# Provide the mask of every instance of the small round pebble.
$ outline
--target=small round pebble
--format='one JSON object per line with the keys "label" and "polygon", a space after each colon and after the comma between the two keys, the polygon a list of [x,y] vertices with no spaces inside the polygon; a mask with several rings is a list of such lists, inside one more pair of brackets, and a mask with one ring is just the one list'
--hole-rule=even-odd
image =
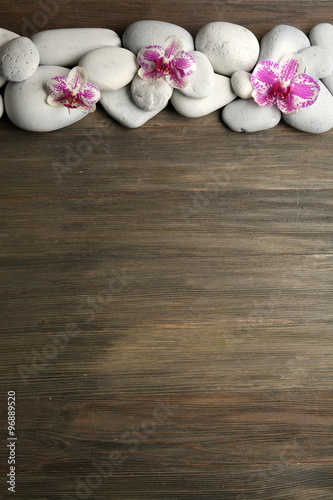
{"label": "small round pebble", "polygon": [[143,79],[138,75],[136,75],[131,84],[131,91],[134,102],[142,109],[146,111],[150,111],[163,109],[167,104],[173,93],[173,89],[163,77],[152,81]]}
{"label": "small round pebble", "polygon": [[26,37],[16,37],[0,49],[0,67],[1,73],[7,81],[18,82],[26,80],[34,74],[39,64],[40,59],[38,50],[30,39]]}
{"label": "small round pebble", "polygon": [[251,73],[241,70],[234,73],[231,77],[231,84],[236,95],[243,99],[249,99],[252,97],[253,87],[251,81]]}
{"label": "small round pebble", "polygon": [[279,122],[281,118],[281,113],[277,106],[265,107],[261,107],[254,102],[254,100],[247,100],[239,99],[227,105],[222,112],[222,120],[231,130],[238,132],[248,132],[248,133],[261,131],[275,127]]}
{"label": "small round pebble", "polygon": [[251,71],[256,63],[259,55],[259,42],[253,33],[246,28],[229,22],[211,22],[201,28],[198,33],[195,40],[196,50],[204,53],[208,58],[213,66],[215,72],[227,76],[231,76],[235,71],[240,70]]}

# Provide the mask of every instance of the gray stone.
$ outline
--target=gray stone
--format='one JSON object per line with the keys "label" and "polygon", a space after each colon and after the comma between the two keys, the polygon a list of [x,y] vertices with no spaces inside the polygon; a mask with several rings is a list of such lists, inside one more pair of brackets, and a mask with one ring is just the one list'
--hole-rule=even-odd
{"label": "gray stone", "polygon": [[136,56],[129,50],[119,47],[101,47],[91,51],[81,58],[78,65],[84,67],[87,73],[88,81],[94,84],[102,91],[106,91],[117,90],[131,82],[139,67]]}
{"label": "gray stone", "polygon": [[331,93],[332,95],[333,93],[333,74],[332,74],[327,77],[323,78],[322,80],[325,85],[329,90]]}
{"label": "gray stone", "polygon": [[161,110],[166,106],[173,93],[173,89],[163,77],[153,81],[143,79],[138,75],[136,75],[131,85],[131,91],[133,99],[136,105],[146,111]]}
{"label": "gray stone", "polygon": [[[0,49],[13,39],[17,37],[19,37],[19,35],[11,31],[1,28],[0,29]],[[5,77],[3,77],[0,73],[0,88],[7,83],[7,81]]]}
{"label": "gray stone", "polygon": [[128,26],[125,30],[122,37],[122,42],[124,47],[130,50],[134,53],[137,54],[141,48],[152,45],[163,45],[166,39],[174,35],[178,36],[182,41],[184,51],[189,52],[194,50],[194,43],[191,34],[182,27],[167,22],[151,20],[143,20],[141,21],[137,21]]}
{"label": "gray stone", "polygon": [[39,64],[39,52],[31,40],[25,37],[16,37],[5,45],[0,50],[0,72],[5,79],[9,81],[18,82],[23,81],[31,77],[35,72]]}
{"label": "gray stone", "polygon": [[183,88],[178,90],[188,97],[197,98],[204,98],[209,96],[213,89],[214,81],[214,70],[209,60],[202,52],[196,51],[191,51],[190,54],[194,59],[196,63],[196,70],[192,74],[188,76],[188,84]]}
{"label": "gray stone", "polygon": [[69,72],[67,68],[51,66],[39,66],[33,76],[23,82],[9,82],[6,87],[4,97],[6,113],[11,121],[17,126],[28,131],[39,132],[47,132],[63,128],[72,124],[83,118],[87,113],[74,109],[69,110],[67,107],[56,108],[49,105],[46,101],[48,95],[47,88],[47,83],[49,79],[57,76],[67,76]]}
{"label": "gray stone", "polygon": [[305,66],[304,72],[309,75],[316,79],[320,79],[329,76],[333,71],[333,58],[332,58],[329,50],[318,46],[311,46],[299,52],[303,59]]}
{"label": "gray stone", "polygon": [[213,67],[215,72],[223,75],[230,76],[237,70],[251,71],[256,63],[259,55],[259,42],[253,33],[244,27],[232,23],[224,22],[211,22],[200,29],[196,37],[195,42],[196,49],[204,53],[210,61]]}
{"label": "gray stone", "polygon": [[230,78],[215,73],[214,78],[214,86],[210,95],[203,99],[194,99],[184,95],[175,89],[171,98],[171,102],[177,112],[183,116],[192,118],[204,116],[226,105],[235,99],[236,95],[233,91],[231,85]]}
{"label": "gray stone", "polygon": [[329,49],[333,56],[333,25],[329,23],[320,23],[312,28],[309,34],[309,37],[312,45],[317,45],[324,48]]}
{"label": "gray stone", "polygon": [[132,97],[131,90],[131,86],[130,84],[116,91],[108,92],[102,92],[100,102],[102,106],[109,115],[124,126],[130,128],[137,128],[143,125],[161,111],[160,109],[149,111],[143,110],[136,105]]}
{"label": "gray stone", "polygon": [[243,99],[249,99],[252,97],[252,93],[254,89],[251,82],[251,74],[247,72],[241,70],[234,73],[231,78],[231,84],[235,93],[239,97]]}
{"label": "gray stone", "polygon": [[106,46],[120,46],[121,42],[120,37],[112,30],[101,28],[67,28],[59,29],[47,30],[36,33],[31,38],[33,42],[36,46],[40,54],[40,65],[53,65],[73,67],[77,65],[80,59],[87,53],[96,48]]}
{"label": "gray stone", "polygon": [[306,35],[299,29],[288,25],[278,25],[265,34],[260,43],[260,48],[259,61],[264,60],[270,60],[278,62],[286,55],[293,52],[298,52],[310,46],[310,41]]}
{"label": "gray stone", "polygon": [[275,127],[279,122],[281,118],[281,113],[275,104],[273,107],[260,107],[252,100],[247,100],[239,99],[227,105],[222,111],[222,120],[231,130],[238,132],[257,132]]}
{"label": "gray stone", "polygon": [[333,96],[321,81],[318,81],[321,88],[317,99],[314,104],[297,112],[283,115],[283,117],[286,123],[295,128],[302,131],[312,133],[325,133],[333,127]]}
{"label": "gray stone", "polygon": [[2,96],[0,94],[0,118],[1,118],[4,112],[4,105]]}

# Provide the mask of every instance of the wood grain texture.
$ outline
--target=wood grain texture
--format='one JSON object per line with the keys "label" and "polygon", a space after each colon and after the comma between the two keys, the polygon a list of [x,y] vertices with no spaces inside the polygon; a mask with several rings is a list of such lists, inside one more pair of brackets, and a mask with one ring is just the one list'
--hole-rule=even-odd
{"label": "wood grain texture", "polygon": [[[332,234],[332,131],[318,136],[301,133],[282,123],[272,130],[248,135],[231,132],[221,122],[219,111],[195,120],[180,117],[170,106],[138,130],[128,130],[109,118],[102,109],[66,129],[46,134],[28,133],[13,126],[5,116],[0,120],[1,168],[0,202],[1,384],[0,498],[7,498],[6,393],[13,389],[17,396],[17,484],[15,498],[27,500],[72,499],[166,500],[209,499],[238,500],[329,500],[333,499],[332,294],[333,239]],[[43,18],[41,2],[22,0],[0,5],[1,27],[18,32],[46,19],[44,28],[105,26],[121,33],[131,22],[142,19],[158,19],[179,24],[194,34],[205,24],[218,19],[244,25],[260,37],[277,24],[292,24],[307,33],[318,22],[333,22],[332,1],[304,2],[266,1],[179,1],[89,2],[85,0],[52,4],[58,13]]]}

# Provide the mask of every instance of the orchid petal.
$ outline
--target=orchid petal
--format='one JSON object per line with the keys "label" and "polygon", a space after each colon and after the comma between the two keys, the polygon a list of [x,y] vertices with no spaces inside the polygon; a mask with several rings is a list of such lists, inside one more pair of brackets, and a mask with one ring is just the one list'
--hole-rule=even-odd
{"label": "orchid petal", "polygon": [[81,87],[82,87],[86,84],[87,80],[87,74],[85,69],[81,67],[77,66],[70,71],[68,75],[68,79],[69,85],[71,90],[74,94],[79,91]]}
{"label": "orchid petal", "polygon": [[297,110],[293,107],[292,102],[292,97],[290,93],[288,96],[283,99],[278,99],[277,101],[277,105],[281,112],[285,114],[289,114],[294,112]]}
{"label": "orchid petal", "polygon": [[84,87],[80,90],[79,95],[79,97],[83,104],[84,105],[88,107],[93,107],[99,100],[101,96],[99,89],[95,86],[88,82],[87,82]]}
{"label": "orchid petal", "polygon": [[182,71],[184,74],[184,76],[188,76],[193,73],[196,69],[196,63],[193,57],[189,54],[183,51],[182,51],[179,57],[175,58],[172,62],[172,66],[176,68],[177,68],[178,71]]}
{"label": "orchid petal", "polygon": [[149,80],[154,80],[160,78],[162,75],[158,73],[158,72],[154,70],[150,71],[143,69],[145,68],[141,68],[138,70],[138,74],[142,79]]}
{"label": "orchid petal", "polygon": [[251,82],[254,88],[258,93],[263,94],[270,93],[272,90],[275,83],[279,78],[279,64],[269,60],[265,60],[258,63],[253,72],[251,78]]}
{"label": "orchid petal", "polygon": [[294,108],[298,109],[310,106],[317,100],[319,94],[320,88],[319,84],[311,77],[306,74],[301,74],[296,76],[292,82],[291,87],[291,101]]}
{"label": "orchid petal", "polygon": [[181,88],[185,87],[189,81],[185,78],[180,76],[179,73],[172,68],[169,73],[165,75],[165,78],[171,87],[180,89]]}
{"label": "orchid petal", "polygon": [[173,36],[169,38],[164,42],[163,47],[165,52],[164,53],[164,57],[168,59],[178,56],[182,51],[183,49],[183,44],[181,39],[177,36]]}
{"label": "orchid petal", "polygon": [[162,57],[164,57],[164,48],[156,45],[157,46],[150,46],[142,48],[139,52],[137,56],[138,61],[141,67],[147,71],[151,71],[155,69],[157,60]]}
{"label": "orchid petal", "polygon": [[270,106],[274,105],[277,101],[277,97],[272,93],[260,93],[256,90],[254,90],[252,94],[253,97],[255,101],[259,106],[264,107]]}
{"label": "orchid petal", "polygon": [[66,92],[70,91],[70,89],[67,77],[58,77],[60,76],[52,78],[47,82],[47,86],[49,94],[55,97],[60,95],[58,94],[63,94],[63,97],[66,93]]}
{"label": "orchid petal", "polygon": [[281,60],[279,65],[280,67],[280,75],[279,79],[284,86],[288,86],[296,76],[298,73],[303,73],[305,66],[303,59],[301,55],[296,53],[291,53],[286,56]]}

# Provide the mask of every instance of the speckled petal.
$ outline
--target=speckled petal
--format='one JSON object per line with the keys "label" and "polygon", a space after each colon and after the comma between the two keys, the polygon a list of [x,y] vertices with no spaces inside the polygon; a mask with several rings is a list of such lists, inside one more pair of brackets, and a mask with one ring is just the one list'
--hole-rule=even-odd
{"label": "speckled petal", "polygon": [[298,109],[310,106],[317,100],[319,94],[320,88],[319,84],[311,77],[306,74],[300,74],[294,79],[291,85],[291,103],[294,108]]}
{"label": "speckled petal", "polygon": [[164,57],[164,47],[155,45],[157,46],[151,46],[145,47],[140,50],[138,54],[137,59],[141,67],[147,72],[154,71],[156,67],[156,63],[159,58]]}
{"label": "speckled petal", "polygon": [[272,93],[266,92],[268,93],[259,93],[258,91],[254,90],[252,94],[253,97],[256,103],[261,107],[266,107],[274,105],[277,101],[277,97]]}
{"label": "speckled petal", "polygon": [[178,36],[171,36],[173,37],[169,37],[163,45],[164,51],[165,49],[164,56],[165,58],[170,59],[171,57],[175,57],[179,55],[183,50],[183,44],[181,40]]}
{"label": "speckled petal", "polygon": [[304,62],[302,56],[296,53],[290,53],[283,58],[280,62],[280,80],[283,85],[288,86],[296,76],[298,74],[303,72],[305,67]]}
{"label": "speckled petal", "polygon": [[265,60],[258,63],[253,72],[251,78],[251,82],[254,88],[258,93],[263,94],[269,93],[270,94],[276,81],[279,81],[280,73],[279,64],[269,60]]}
{"label": "speckled petal", "polygon": [[69,85],[71,90],[71,92],[75,93],[77,92],[86,84],[87,80],[87,74],[85,69],[81,67],[77,66],[72,69],[69,73],[68,78]]}

